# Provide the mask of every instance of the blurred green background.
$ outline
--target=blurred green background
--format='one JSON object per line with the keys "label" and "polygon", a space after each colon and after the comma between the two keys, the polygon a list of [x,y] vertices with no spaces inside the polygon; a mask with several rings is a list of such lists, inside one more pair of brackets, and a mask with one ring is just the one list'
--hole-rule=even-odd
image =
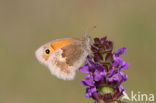
{"label": "blurred green background", "polygon": [[50,74],[49,70],[45,67],[39,64],[35,57],[34,53],[36,49],[46,42],[60,38],[71,37],[75,37],[79,38],[84,37],[86,29],[96,25],[97,29],[90,34],[93,37],[99,37],[108,36],[108,38],[114,42],[115,48],[115,52],[120,47],[127,46],[128,52],[122,57],[131,64],[129,68],[126,72],[129,76],[128,81],[124,85],[129,95],[132,90],[136,93],[139,91],[142,93],[149,93],[156,94],[156,67],[155,69],[156,61],[156,0],[0,0],[0,103],[93,103],[93,101],[85,97],[85,87],[78,83],[86,76],[78,71],[75,80],[71,81],[66,81],[60,80]]}

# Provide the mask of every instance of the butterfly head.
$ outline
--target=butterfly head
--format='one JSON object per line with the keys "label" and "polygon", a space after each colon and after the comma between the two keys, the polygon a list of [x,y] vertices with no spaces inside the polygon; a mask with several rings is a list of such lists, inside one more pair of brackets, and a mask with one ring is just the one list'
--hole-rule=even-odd
{"label": "butterfly head", "polygon": [[47,62],[52,53],[55,51],[51,46],[50,44],[45,44],[47,45],[44,45],[37,49],[35,53],[38,60],[39,61],[44,64],[47,65]]}

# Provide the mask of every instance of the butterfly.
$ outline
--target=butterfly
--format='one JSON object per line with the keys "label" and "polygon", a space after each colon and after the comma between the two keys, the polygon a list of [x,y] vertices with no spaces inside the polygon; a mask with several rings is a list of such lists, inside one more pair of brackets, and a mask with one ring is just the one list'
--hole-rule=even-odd
{"label": "butterfly", "polygon": [[90,41],[91,41],[90,37],[86,37],[81,39],[73,38],[67,38],[55,40],[47,43],[43,45],[39,48],[37,49],[35,53],[36,57],[40,63],[41,63],[48,67],[51,73],[60,79],[69,80],[73,80],[75,76],[76,72],[76,70],[80,68],[80,66],[84,63],[85,59],[90,52]]}

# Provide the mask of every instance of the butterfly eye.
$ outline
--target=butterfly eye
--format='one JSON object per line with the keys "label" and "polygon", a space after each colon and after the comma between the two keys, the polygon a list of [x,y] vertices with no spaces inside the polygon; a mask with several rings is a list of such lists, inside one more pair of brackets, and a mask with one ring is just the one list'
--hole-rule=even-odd
{"label": "butterfly eye", "polygon": [[49,54],[51,52],[49,51],[51,50],[47,49],[45,50],[46,54]]}

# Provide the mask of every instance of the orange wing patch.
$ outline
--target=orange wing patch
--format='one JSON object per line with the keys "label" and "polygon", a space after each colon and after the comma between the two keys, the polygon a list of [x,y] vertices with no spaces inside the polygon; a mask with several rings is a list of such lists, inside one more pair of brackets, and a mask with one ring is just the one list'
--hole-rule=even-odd
{"label": "orange wing patch", "polygon": [[50,44],[53,49],[56,50],[63,47],[64,46],[65,46],[72,43],[75,39],[67,39],[63,40],[58,40],[54,42],[53,42]]}
{"label": "orange wing patch", "polygon": [[72,42],[76,40],[74,39],[65,39],[63,40],[57,40],[50,43],[49,45],[45,46],[45,50],[49,49],[50,51],[49,55],[48,53],[47,55],[45,51],[44,53],[44,56],[45,60],[48,60],[52,53],[61,48],[67,45],[72,43]]}

